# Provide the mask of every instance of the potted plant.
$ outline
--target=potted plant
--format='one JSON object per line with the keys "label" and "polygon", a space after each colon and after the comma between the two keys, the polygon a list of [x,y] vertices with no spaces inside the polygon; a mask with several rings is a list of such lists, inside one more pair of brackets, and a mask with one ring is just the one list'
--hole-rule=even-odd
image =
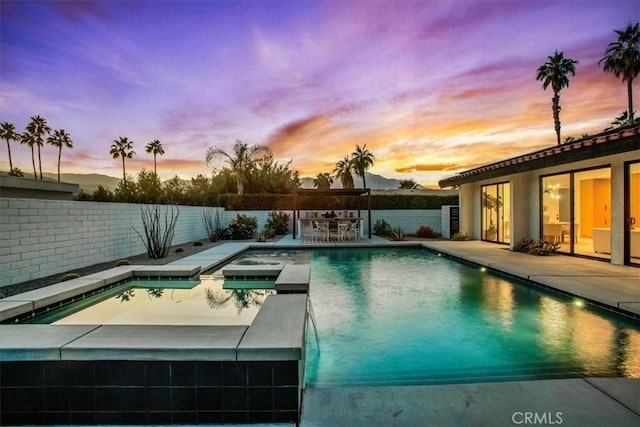
{"label": "potted plant", "polygon": [[497,230],[496,226],[494,222],[494,212],[495,214],[496,222],[498,218],[499,210],[503,205],[501,196],[495,196],[490,194],[486,192],[482,192],[482,202],[483,208],[488,209],[489,219],[489,225],[485,231],[485,240],[496,240],[497,234]]}

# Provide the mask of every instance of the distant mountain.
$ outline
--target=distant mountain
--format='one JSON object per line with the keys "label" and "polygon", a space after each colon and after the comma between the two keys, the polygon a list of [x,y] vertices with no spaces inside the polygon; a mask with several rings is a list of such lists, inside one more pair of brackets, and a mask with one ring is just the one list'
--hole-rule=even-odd
{"label": "distant mountain", "polygon": [[[387,178],[383,177],[383,176],[366,172],[367,187],[374,190],[394,190],[400,188],[400,180]],[[309,177],[305,177],[300,179],[302,188],[309,189],[315,188],[313,182],[314,178]],[[362,178],[354,176],[354,182],[355,188],[362,188]],[[341,184],[339,180],[335,180],[331,188],[342,188]]]}
{"label": "distant mountain", "polygon": [[[61,173],[61,182],[74,183],[79,185],[81,190],[83,190],[88,193],[93,193],[100,185],[105,188],[113,191],[121,180],[122,179],[100,174],[83,174]],[[57,174],[51,173],[43,173],[43,177],[48,180],[57,181]]]}

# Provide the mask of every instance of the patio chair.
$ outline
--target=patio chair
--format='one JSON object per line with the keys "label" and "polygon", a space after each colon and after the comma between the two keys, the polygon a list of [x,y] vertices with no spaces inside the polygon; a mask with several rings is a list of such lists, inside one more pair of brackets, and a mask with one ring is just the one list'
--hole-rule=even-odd
{"label": "patio chair", "polygon": [[324,224],[320,224],[319,222],[314,220],[315,221],[311,221],[311,233],[310,237],[312,241],[317,242],[319,238],[322,238],[322,242],[326,240],[327,233]]}
{"label": "patio chair", "polygon": [[360,240],[359,220],[351,220],[349,224],[349,227],[347,232],[350,236],[352,232],[353,234],[353,240]]}

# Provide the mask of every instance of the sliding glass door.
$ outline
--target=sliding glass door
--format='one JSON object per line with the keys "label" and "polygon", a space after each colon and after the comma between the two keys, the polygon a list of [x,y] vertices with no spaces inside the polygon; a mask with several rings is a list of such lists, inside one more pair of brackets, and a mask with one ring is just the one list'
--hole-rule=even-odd
{"label": "sliding glass door", "polygon": [[609,167],[563,173],[557,175],[545,176],[541,178],[541,239],[559,244],[559,251],[568,253],[608,259],[611,258],[611,171]]}
{"label": "sliding glass door", "polygon": [[625,258],[625,264],[640,266],[640,162],[634,162],[625,164]]}
{"label": "sliding glass door", "polygon": [[482,239],[488,241],[503,243],[509,243],[510,239],[510,183],[495,184],[482,186],[481,191],[482,204],[481,211]]}

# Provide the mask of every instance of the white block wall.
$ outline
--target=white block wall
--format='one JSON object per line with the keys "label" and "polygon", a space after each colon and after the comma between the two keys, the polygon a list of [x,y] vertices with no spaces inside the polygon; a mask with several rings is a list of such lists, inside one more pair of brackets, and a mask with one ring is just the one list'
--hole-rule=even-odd
{"label": "white block wall", "polygon": [[[141,217],[140,205],[134,204],[10,198],[0,198],[0,286],[10,285],[104,262],[119,260],[146,252],[143,242],[134,231],[133,226],[144,236]],[[181,206],[172,245],[208,238],[201,219],[202,207]]]}
{"label": "white block wall", "polygon": [[[117,260],[145,253],[146,249],[133,227],[143,233],[140,208],[146,205],[118,203],[8,198],[0,198],[0,287],[61,273],[95,264]],[[372,227],[378,219],[384,219],[394,227],[400,227],[412,235],[422,225],[428,225],[441,234],[441,210],[379,210],[372,212]],[[180,212],[172,244],[176,245],[197,240],[208,240],[201,218],[202,207],[179,206]],[[270,211],[241,211],[246,215],[256,217],[258,221],[258,232],[262,231]],[[205,208],[223,212],[222,226],[226,227],[239,211],[225,211],[221,208]],[[292,211],[287,211],[290,215],[289,232],[292,232]],[[365,218],[365,231],[367,226],[367,211],[360,211]]]}
{"label": "white block wall", "polygon": [[[434,210],[428,210],[376,210],[372,211],[372,233],[374,232],[373,227],[378,219],[383,219],[394,228],[399,227],[403,229],[408,234],[415,234],[419,227],[423,225],[431,227],[436,233],[442,233],[442,215],[440,209]],[[364,228],[368,227],[366,219],[367,212],[362,210],[362,214],[365,218]]]}

